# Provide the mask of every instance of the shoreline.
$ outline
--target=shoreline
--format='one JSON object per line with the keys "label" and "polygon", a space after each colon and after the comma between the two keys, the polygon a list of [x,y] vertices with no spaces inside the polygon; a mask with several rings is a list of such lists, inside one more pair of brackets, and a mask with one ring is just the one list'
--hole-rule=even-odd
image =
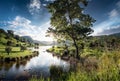
{"label": "shoreline", "polygon": [[21,61],[25,59],[31,58],[39,55],[39,52],[38,51],[34,51],[34,52],[31,53],[33,54],[23,56],[15,57],[6,57],[0,56],[0,63],[5,62],[9,62],[13,61],[11,62]]}

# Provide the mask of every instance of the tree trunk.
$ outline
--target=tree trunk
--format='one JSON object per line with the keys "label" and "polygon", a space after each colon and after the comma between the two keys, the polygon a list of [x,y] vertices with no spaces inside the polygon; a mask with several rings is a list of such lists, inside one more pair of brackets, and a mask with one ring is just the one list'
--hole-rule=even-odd
{"label": "tree trunk", "polygon": [[74,45],[76,49],[76,56],[75,56],[78,60],[80,58],[79,55],[79,49],[77,44],[75,40],[76,39],[73,39]]}
{"label": "tree trunk", "polygon": [[[74,35],[74,31],[72,29],[72,35],[70,35],[73,40],[75,48],[76,48],[76,56],[75,56],[78,60],[79,58],[79,49],[76,41],[73,35]],[[72,28],[72,19],[69,14],[70,24]]]}

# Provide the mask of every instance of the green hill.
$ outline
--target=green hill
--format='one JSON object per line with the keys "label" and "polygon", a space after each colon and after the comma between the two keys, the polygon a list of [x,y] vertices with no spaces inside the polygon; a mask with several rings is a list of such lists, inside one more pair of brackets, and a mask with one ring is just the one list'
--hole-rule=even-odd
{"label": "green hill", "polygon": [[32,40],[32,38],[27,39],[29,38],[27,37],[20,37],[19,35],[15,35],[13,31],[11,30],[9,30],[5,31],[4,29],[0,29],[0,46],[6,46],[7,42],[10,41],[11,41],[12,45],[12,46],[16,46],[23,45],[23,44],[28,46],[29,45],[32,43],[33,43]]}

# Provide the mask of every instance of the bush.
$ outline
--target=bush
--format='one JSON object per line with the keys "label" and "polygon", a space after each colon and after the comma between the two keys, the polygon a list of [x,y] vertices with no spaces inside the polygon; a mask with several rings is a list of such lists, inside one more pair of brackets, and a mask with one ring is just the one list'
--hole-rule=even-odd
{"label": "bush", "polygon": [[62,67],[58,66],[51,66],[50,69],[50,73],[51,79],[56,79],[61,78],[59,77],[63,74],[63,70]]}
{"label": "bush", "polygon": [[7,41],[7,46],[12,46],[12,41]]}
{"label": "bush", "polygon": [[21,46],[20,49],[22,51],[26,50],[27,48],[25,46]]}
{"label": "bush", "polygon": [[9,56],[9,54],[12,50],[12,48],[10,47],[6,47],[5,50],[8,54]]}

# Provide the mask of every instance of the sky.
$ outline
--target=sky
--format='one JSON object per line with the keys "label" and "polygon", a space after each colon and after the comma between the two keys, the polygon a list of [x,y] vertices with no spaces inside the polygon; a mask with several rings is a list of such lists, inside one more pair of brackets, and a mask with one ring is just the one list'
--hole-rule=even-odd
{"label": "sky", "polygon": [[[0,28],[2,28],[6,30],[13,30],[15,34],[22,36],[31,36],[34,40],[47,41],[53,41],[52,37],[46,37],[46,32],[48,28],[48,27],[52,26],[50,24],[50,19],[51,15],[46,8],[45,8],[47,4],[55,0],[0,0]],[[87,7],[85,7],[84,13],[86,14],[90,14],[96,21],[93,25],[92,29],[93,27],[94,33],[91,35],[106,35],[114,33],[116,33],[120,32],[120,0],[89,0],[89,3]]]}

